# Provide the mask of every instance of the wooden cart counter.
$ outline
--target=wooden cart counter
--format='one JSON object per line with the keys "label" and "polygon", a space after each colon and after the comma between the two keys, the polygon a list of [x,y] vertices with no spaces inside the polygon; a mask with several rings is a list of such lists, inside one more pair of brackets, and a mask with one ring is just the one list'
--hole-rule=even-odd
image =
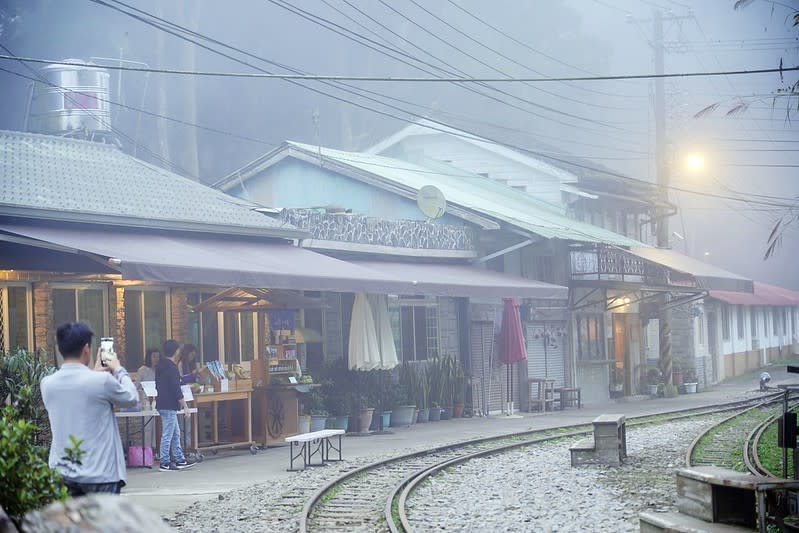
{"label": "wooden cart counter", "polygon": [[257,440],[267,446],[274,444],[285,444],[285,438],[299,433],[299,393],[309,392],[311,389],[322,386],[318,384],[271,384],[264,387],[256,387],[254,405],[254,430]]}
{"label": "wooden cart counter", "polygon": [[[212,445],[199,446],[199,433],[198,424],[193,424],[193,440],[198,451],[215,451],[222,448],[250,447],[251,453],[256,453],[255,443],[252,437],[252,418],[251,414],[253,389],[249,388],[241,388],[222,392],[201,393],[194,396],[198,408],[210,405],[212,416],[211,424],[212,432]],[[245,440],[237,442],[225,443],[220,443],[219,436],[218,406],[220,402],[229,402],[232,401],[245,401],[243,412],[244,416]]]}

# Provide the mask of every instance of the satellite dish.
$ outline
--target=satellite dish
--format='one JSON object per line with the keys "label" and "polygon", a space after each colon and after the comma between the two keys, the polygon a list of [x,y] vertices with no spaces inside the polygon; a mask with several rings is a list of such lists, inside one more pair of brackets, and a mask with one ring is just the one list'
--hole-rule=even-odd
{"label": "satellite dish", "polygon": [[446,211],[446,200],[442,192],[436,186],[428,185],[421,188],[417,194],[417,204],[420,210],[430,219],[436,219],[442,216]]}

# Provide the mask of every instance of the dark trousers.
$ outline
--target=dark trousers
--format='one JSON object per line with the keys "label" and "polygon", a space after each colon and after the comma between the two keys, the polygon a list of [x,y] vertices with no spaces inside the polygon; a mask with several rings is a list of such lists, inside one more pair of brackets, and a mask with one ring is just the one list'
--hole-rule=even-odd
{"label": "dark trousers", "polygon": [[67,480],[63,481],[68,490],[71,497],[75,497],[84,496],[95,493],[114,494],[120,494],[122,487],[126,484],[122,481],[103,483],[80,483]]}

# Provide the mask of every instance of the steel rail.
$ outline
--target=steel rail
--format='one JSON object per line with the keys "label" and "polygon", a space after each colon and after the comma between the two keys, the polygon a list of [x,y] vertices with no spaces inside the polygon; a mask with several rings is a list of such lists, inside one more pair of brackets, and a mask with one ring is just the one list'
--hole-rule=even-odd
{"label": "steel rail", "polygon": [[[308,533],[311,529],[311,515],[323,500],[324,496],[343,483],[359,475],[390,465],[413,459],[456,450],[472,446],[515,439],[523,439],[518,442],[508,443],[476,452],[482,455],[488,455],[502,452],[501,448],[511,448],[534,444],[546,440],[571,437],[592,432],[590,424],[582,423],[535,430],[529,430],[469,440],[418,451],[393,457],[389,459],[377,461],[354,469],[326,483],[315,491],[303,505],[299,521],[299,533]],[[660,413],[636,416],[628,418],[632,426],[663,422],[665,417],[667,421],[706,415],[744,408],[754,401],[750,399],[698,407],[687,408]],[[394,523],[392,508],[398,492],[419,475],[419,470],[405,477],[392,493],[391,498],[387,498],[384,508],[384,514],[387,526],[392,532],[401,530]],[[470,455],[447,459],[440,463],[448,463]],[[437,464],[423,467],[422,472],[433,469]],[[755,407],[763,403],[762,398],[758,398]],[[567,433],[562,430],[573,430]]]}
{"label": "steel rail", "polygon": [[[410,523],[406,509],[406,503],[412,491],[427,479],[441,471],[454,465],[464,463],[476,458],[502,453],[511,450],[544,442],[593,433],[592,430],[555,435],[501,446],[457,457],[442,463],[440,463],[420,472],[414,477],[406,482],[403,487],[398,487],[391,499],[398,499],[398,512],[401,528],[398,528],[389,521],[394,516],[387,514],[386,518],[392,533],[413,533],[414,529]],[[702,408],[695,408],[654,415],[644,415],[640,417],[632,417],[630,426],[635,427],[709,415],[734,409],[740,408],[741,404],[745,405],[753,401],[747,400],[742,402],[735,402]],[[386,508],[390,510],[394,502],[389,499]],[[760,403],[744,410],[746,411],[758,407]],[[733,417],[741,415],[736,413]]]}
{"label": "steel rail", "polygon": [[780,391],[779,393],[773,393],[759,399],[758,403],[738,413],[735,413],[730,416],[707,428],[696,436],[686,451],[685,462],[686,466],[695,466],[693,457],[697,446],[704,438],[724,424],[755,409],[773,404],[782,400],[783,395]]}

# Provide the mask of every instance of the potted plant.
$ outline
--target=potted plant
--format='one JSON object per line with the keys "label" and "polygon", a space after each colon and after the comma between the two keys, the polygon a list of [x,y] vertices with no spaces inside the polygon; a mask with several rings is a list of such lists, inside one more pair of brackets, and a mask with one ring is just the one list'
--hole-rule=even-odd
{"label": "potted plant", "polygon": [[455,378],[453,384],[453,418],[459,418],[463,417],[464,411],[464,404],[465,390],[467,383],[467,378],[463,369],[459,362],[455,362],[455,369],[454,367]]}
{"label": "potted plant", "polygon": [[685,380],[683,386],[685,394],[691,394],[696,393],[698,384],[697,382],[696,371],[694,367],[690,367],[685,370],[684,374]]}
{"label": "potted plant", "polygon": [[672,382],[675,387],[680,387],[684,382],[684,376],[682,364],[681,360],[677,358],[674,358],[672,364]]}
{"label": "potted plant", "polygon": [[429,404],[430,384],[426,370],[423,366],[417,369],[412,369],[412,372],[417,375],[416,384],[416,404],[418,408],[417,422],[421,423],[425,423],[429,421]]}
{"label": "potted plant", "polygon": [[658,394],[658,385],[660,382],[661,375],[660,370],[656,367],[650,367],[647,371],[647,382],[646,386],[648,395],[654,396]]}
{"label": "potted plant", "polygon": [[440,397],[442,407],[441,420],[448,420],[452,417],[454,398],[454,390],[456,378],[456,366],[455,357],[448,355],[442,358],[442,389]]}
{"label": "potted plant", "polygon": [[318,431],[325,428],[326,420],[328,417],[328,413],[325,409],[324,404],[324,400],[321,393],[316,389],[312,389],[311,391],[303,395],[303,399],[302,401],[305,413],[310,416],[310,423],[309,432]]}
{"label": "potted plant", "polygon": [[436,356],[430,361],[426,367],[426,374],[429,384],[429,396],[430,406],[429,421],[437,421],[442,419],[443,407],[449,406],[451,411],[452,400],[451,397],[451,357],[447,356]]}
{"label": "potted plant", "polygon": [[343,359],[337,359],[327,363],[323,370],[324,378],[322,382],[322,396],[324,400],[324,408],[329,414],[326,426],[330,429],[348,429],[351,404],[349,391],[353,389],[350,373]]}
{"label": "potted plant", "polygon": [[367,403],[366,396],[362,394],[353,394],[355,407],[352,413],[357,413],[358,421],[358,431],[365,433],[369,431],[375,409],[374,407],[366,407]]}
{"label": "potted plant", "polygon": [[394,427],[410,426],[414,421],[416,406],[413,401],[414,393],[414,375],[408,364],[404,363],[400,369],[398,382],[394,384],[391,390],[391,412],[390,425]]}

